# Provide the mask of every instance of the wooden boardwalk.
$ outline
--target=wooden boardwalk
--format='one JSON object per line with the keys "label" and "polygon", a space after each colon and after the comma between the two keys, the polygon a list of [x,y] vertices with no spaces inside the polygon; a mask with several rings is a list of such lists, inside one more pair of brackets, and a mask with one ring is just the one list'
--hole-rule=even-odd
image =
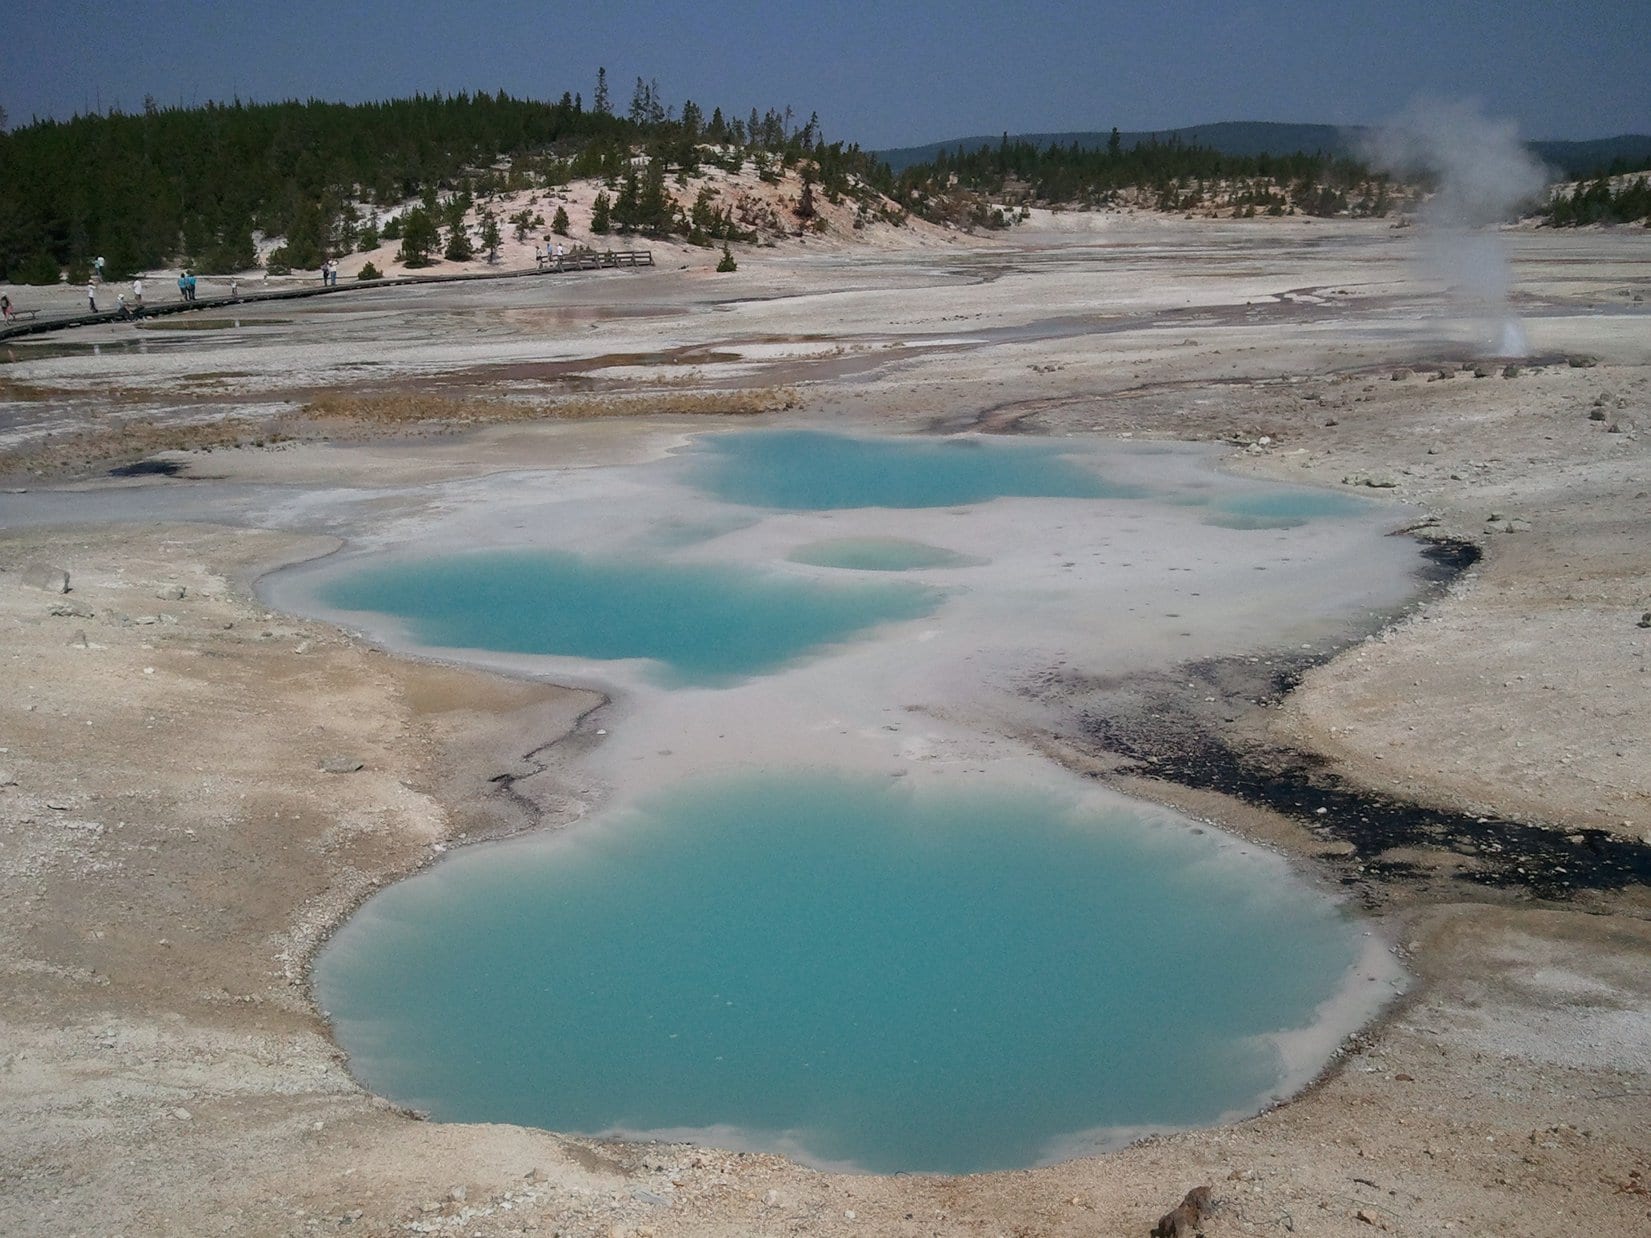
{"label": "wooden boardwalk", "polygon": [[[538,267],[469,273],[396,276],[367,281],[353,280],[333,286],[307,285],[276,290],[246,291],[237,296],[204,297],[194,301],[169,301],[149,304],[131,314],[132,319],[145,319],[216,308],[364,291],[382,287],[520,278],[572,272],[655,265],[651,250],[582,251],[540,260]],[[115,310],[46,315],[36,310],[18,309],[19,320],[0,325],[0,340],[86,325],[122,321],[122,316]],[[119,284],[105,286],[112,296],[118,290]]]}
{"label": "wooden boardwalk", "polygon": [[588,270],[626,266],[633,267],[654,265],[652,250],[638,250],[616,251],[609,250],[600,252],[592,251],[572,253],[539,259],[539,270],[554,272]]}

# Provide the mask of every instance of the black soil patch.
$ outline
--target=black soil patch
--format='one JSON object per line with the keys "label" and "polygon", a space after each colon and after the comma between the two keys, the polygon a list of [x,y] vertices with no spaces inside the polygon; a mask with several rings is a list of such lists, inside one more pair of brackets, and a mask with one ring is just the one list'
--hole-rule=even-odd
{"label": "black soil patch", "polygon": [[[1415,878],[1421,871],[1411,859],[1383,858],[1392,851],[1425,850],[1451,853],[1465,862],[1451,874],[1454,880],[1502,889],[1522,889],[1542,898],[1564,900],[1584,890],[1611,891],[1651,882],[1651,846],[1595,829],[1564,832],[1538,825],[1424,806],[1351,786],[1317,756],[1286,749],[1239,746],[1181,710],[1176,696],[1233,687],[1234,671],[1242,679],[1256,673],[1254,665],[1219,661],[1183,667],[1179,685],[1145,696],[1139,716],[1083,715],[1081,727],[1090,742],[1138,763],[1141,773],[1192,788],[1215,791],[1297,821],[1327,843],[1342,844],[1321,857],[1342,870],[1342,884]],[[1287,689],[1282,684],[1257,702],[1275,706]],[[1309,667],[1302,662],[1281,678],[1292,681]]]}
{"label": "black soil patch", "polygon": [[147,459],[115,467],[108,469],[108,475],[114,477],[129,477],[152,476],[178,477],[184,466],[184,462],[173,460]]}
{"label": "black soil patch", "polygon": [[[1171,674],[1110,683],[1047,679],[1034,689],[1068,695],[1075,689],[1090,698],[1079,714],[1079,730],[1085,742],[1135,763],[1133,772],[1194,789],[1212,791],[1269,810],[1301,825],[1327,845],[1320,858],[1372,903],[1380,901],[1374,886],[1384,882],[1412,884],[1431,877],[1560,902],[1586,891],[1615,891],[1651,883],[1651,845],[1590,828],[1565,831],[1543,825],[1431,807],[1357,787],[1339,775],[1319,756],[1245,738],[1242,716],[1254,708],[1276,708],[1309,670],[1334,655],[1285,655],[1224,658],[1184,665]],[[1479,550],[1468,542],[1431,543],[1423,576],[1438,588],[1478,560]],[[1429,852],[1443,863],[1418,865],[1414,857]]]}

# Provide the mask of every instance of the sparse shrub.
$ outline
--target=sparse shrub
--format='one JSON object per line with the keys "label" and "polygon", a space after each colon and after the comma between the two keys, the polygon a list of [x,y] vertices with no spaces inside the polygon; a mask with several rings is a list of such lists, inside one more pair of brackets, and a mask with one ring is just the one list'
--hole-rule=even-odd
{"label": "sparse shrub", "polygon": [[383,278],[382,272],[369,260],[362,268],[357,276],[358,280],[366,281],[377,280]]}
{"label": "sparse shrub", "polygon": [[729,273],[737,271],[737,264],[726,242],[722,250],[722,255],[715,268],[718,273]]}
{"label": "sparse shrub", "polygon": [[450,230],[450,236],[443,255],[448,259],[455,261],[465,261],[474,257],[474,250],[466,229],[461,225],[455,225]]}
{"label": "sparse shrub", "polygon": [[61,271],[55,259],[49,253],[42,251],[32,255],[12,271],[10,277],[19,284],[36,286],[55,285],[60,281]]}

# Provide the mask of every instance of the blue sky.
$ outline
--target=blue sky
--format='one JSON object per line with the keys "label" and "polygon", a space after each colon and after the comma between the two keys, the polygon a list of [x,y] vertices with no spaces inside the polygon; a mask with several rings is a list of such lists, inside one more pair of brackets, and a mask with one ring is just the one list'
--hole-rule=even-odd
{"label": "blue sky", "polygon": [[1271,120],[1346,124],[1379,123],[1419,95],[1478,100],[1490,115],[1512,118],[1526,137],[1594,137],[1651,130],[1651,20],[1644,0],[1339,0],[1094,2],[875,0],[701,0],[697,3],[512,0],[283,0],[257,5],[235,0],[13,0],[0,24],[0,101],[15,127],[34,115],[63,117],[114,105],[136,111],[148,93],[164,104],[313,97],[353,101],[425,92],[487,89],[554,99],[567,89],[591,97],[597,65],[606,65],[615,103],[622,111],[638,75],[657,80],[668,103],[688,98],[737,113],[773,107],[819,112],[827,137],[879,148],[984,133],[1119,128],[1160,129],[1225,120]]}

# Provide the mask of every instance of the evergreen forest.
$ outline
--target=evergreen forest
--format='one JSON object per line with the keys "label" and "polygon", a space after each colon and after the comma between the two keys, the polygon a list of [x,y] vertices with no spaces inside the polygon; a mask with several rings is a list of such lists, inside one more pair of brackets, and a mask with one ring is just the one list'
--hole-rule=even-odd
{"label": "evergreen forest", "polygon": [[[0,281],[55,283],[61,271],[77,282],[100,256],[110,277],[177,263],[210,273],[243,270],[255,264],[254,232],[286,239],[272,259],[290,267],[315,267],[325,256],[353,249],[376,224],[373,208],[420,198],[430,223],[454,202],[490,192],[559,185],[580,177],[604,177],[624,200],[614,223],[622,230],[690,232],[696,221],[662,206],[658,191],[664,168],[690,173],[715,150],[739,160],[752,152],[787,169],[807,158],[813,175],[828,192],[865,192],[869,181],[892,189],[887,169],[855,147],[823,142],[816,117],[797,125],[789,108],[734,118],[687,101],[678,109],[664,106],[656,84],[638,79],[628,112],[614,110],[603,70],[590,104],[568,92],[555,104],[488,93],[423,96],[368,104],[306,102],[209,104],[190,108],[159,107],[149,100],[140,114],[113,113],[35,122],[0,135]],[[728,240],[729,229],[700,217],[700,231]],[[638,150],[648,156],[648,170],[638,176],[632,160]]]}
{"label": "evergreen forest", "polygon": [[1651,179],[1641,176],[1630,180],[1605,174],[1591,181],[1577,183],[1569,193],[1558,192],[1550,201],[1546,215],[1546,221],[1555,226],[1580,226],[1599,223],[1628,223],[1642,221],[1651,227]]}
{"label": "evergreen forest", "polygon": [[[33,122],[0,135],[0,280],[30,284],[82,279],[99,256],[109,278],[176,264],[209,273],[243,271],[258,263],[257,236],[283,238],[267,258],[269,270],[316,267],[326,257],[400,238],[406,265],[470,257],[470,238],[457,222],[480,197],[595,178],[604,182],[591,230],[662,237],[677,234],[706,247],[750,238],[707,190],[686,207],[667,188],[713,163],[734,171],[750,164],[765,182],[793,172],[802,184],[792,213],[807,227],[819,192],[834,202],[852,196],[866,214],[898,224],[907,214],[963,228],[1006,227],[1024,206],[1097,207],[1124,203],[1159,210],[1226,214],[1385,215],[1412,193],[1342,153],[1230,154],[1175,137],[1124,144],[1115,129],[1105,146],[1010,140],[939,152],[898,174],[856,145],[824,142],[816,116],[799,125],[791,108],[733,117],[690,101],[667,108],[656,83],[637,79],[628,110],[616,110],[602,69],[590,102],[571,92],[552,104],[498,93],[439,94],[366,104],[300,101],[161,107]],[[1651,219],[1648,184],[1601,177],[1551,199],[1545,218],[1555,226]],[[500,220],[484,220],[481,248],[496,248]],[[566,213],[551,228],[566,234]]]}
{"label": "evergreen forest", "polygon": [[1044,146],[1006,136],[997,144],[939,152],[931,162],[911,166],[901,174],[899,186],[909,208],[932,219],[962,209],[975,226],[993,227],[1012,222],[984,202],[1054,206],[1098,207],[1129,200],[1158,210],[1175,211],[1222,209],[1239,216],[1258,214],[1385,214],[1394,203],[1388,179],[1348,156],[1317,153],[1234,155],[1175,139],[1124,144],[1116,128],[1105,147],[1054,143]]}

